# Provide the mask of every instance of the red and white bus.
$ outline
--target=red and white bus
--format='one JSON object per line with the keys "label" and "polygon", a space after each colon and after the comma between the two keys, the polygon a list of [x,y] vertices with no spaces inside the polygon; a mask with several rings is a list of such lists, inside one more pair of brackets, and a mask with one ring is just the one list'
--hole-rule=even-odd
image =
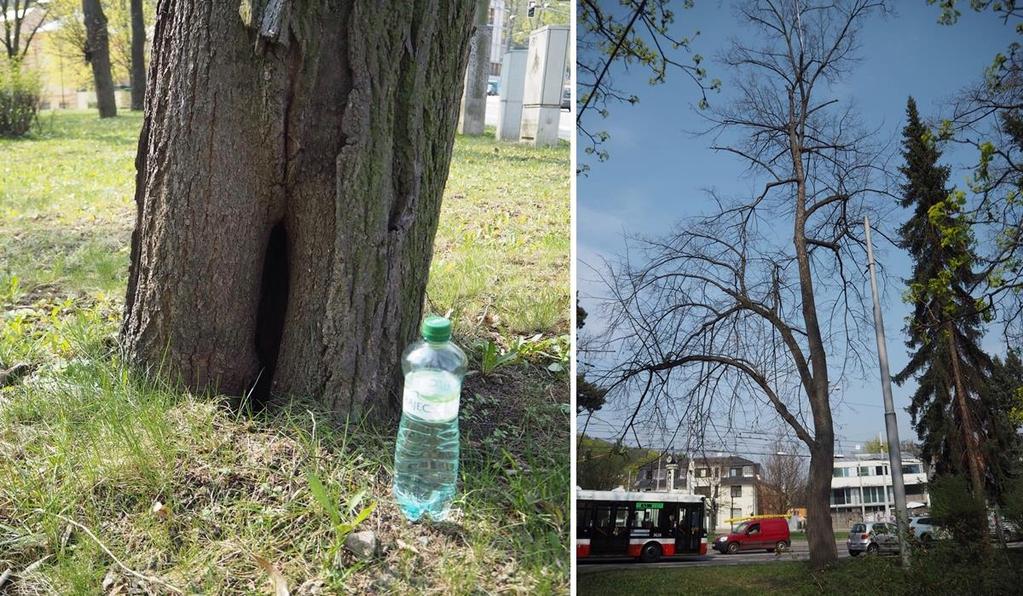
{"label": "red and white bus", "polygon": [[680,493],[577,490],[575,503],[577,519],[576,536],[577,558],[581,560],[602,557],[633,557],[645,562],[653,562],[665,557],[684,555],[707,555],[707,543],[704,522],[705,497]]}

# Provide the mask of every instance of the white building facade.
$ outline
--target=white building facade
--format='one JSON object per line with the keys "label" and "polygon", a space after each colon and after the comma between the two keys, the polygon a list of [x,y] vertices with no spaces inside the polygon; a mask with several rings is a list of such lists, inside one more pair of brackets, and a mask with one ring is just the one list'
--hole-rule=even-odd
{"label": "white building facade", "polygon": [[667,455],[639,468],[636,480],[631,484],[634,491],[676,491],[707,497],[706,527],[721,530],[728,530],[735,526],[733,519],[759,514],[757,487],[759,480],[759,464],[745,458],[734,456],[725,456],[689,459],[672,455]]}
{"label": "white building facade", "polygon": [[[859,520],[878,521],[889,521],[894,519],[894,495],[889,461],[886,454],[866,454],[849,457],[835,457],[830,503],[832,522],[836,528],[844,528]],[[915,511],[922,512],[931,505],[927,487],[927,473],[922,460],[907,454],[902,454],[903,477],[906,490],[907,505],[911,514]]]}

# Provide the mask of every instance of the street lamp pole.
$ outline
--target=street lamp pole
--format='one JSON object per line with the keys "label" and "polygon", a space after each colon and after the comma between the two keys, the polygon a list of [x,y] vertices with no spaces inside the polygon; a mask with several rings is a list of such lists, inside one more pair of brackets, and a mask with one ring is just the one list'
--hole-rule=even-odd
{"label": "street lamp pole", "polygon": [[[875,269],[869,218],[864,216],[865,239],[867,247],[868,264],[873,302],[873,311],[880,368],[880,373],[885,410],[885,422],[887,434],[889,457],[896,511],[896,519],[899,536],[900,553],[903,566],[909,567],[909,552],[906,540],[908,533],[907,507],[902,469],[901,455],[896,416],[894,409],[883,322]],[[883,491],[887,492],[882,481]],[[887,493],[884,500],[887,504]]]}

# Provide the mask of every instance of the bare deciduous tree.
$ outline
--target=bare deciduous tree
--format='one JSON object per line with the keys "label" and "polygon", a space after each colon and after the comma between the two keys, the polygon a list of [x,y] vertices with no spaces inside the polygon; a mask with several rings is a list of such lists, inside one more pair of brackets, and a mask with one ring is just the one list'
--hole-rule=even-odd
{"label": "bare deciduous tree", "polygon": [[806,470],[803,464],[803,459],[798,453],[798,445],[793,441],[779,437],[774,443],[772,449],[773,453],[763,461],[762,470],[762,480],[771,487],[767,501],[759,500],[760,510],[766,512],[784,513],[796,506],[800,506],[805,501],[806,481]]}
{"label": "bare deciduous tree", "polygon": [[37,0],[0,0],[0,26],[3,30],[3,36],[0,40],[9,59],[19,59],[26,55],[31,43],[39,29],[47,21],[48,5]]}
{"label": "bare deciduous tree", "polygon": [[715,196],[715,212],[689,221],[667,238],[638,241],[642,259],[627,255],[621,264],[609,266],[605,279],[612,291],[608,345],[622,358],[595,380],[612,390],[608,397],[626,399],[633,409],[622,436],[632,433],[638,416],[657,411],[686,420],[705,420],[723,399],[730,411],[771,408],[811,453],[807,496],[809,548],[812,566],[820,568],[838,559],[828,511],[834,450],[831,392],[836,384],[863,365],[862,355],[871,354],[869,310],[861,267],[865,252],[860,225],[863,215],[874,210],[878,193],[888,195],[881,150],[870,145],[851,108],[840,109],[837,99],[827,98],[829,87],[853,64],[858,31],[865,16],[886,10],[883,1],[786,2],[763,0],[742,5],[738,13],[755,33],[735,42],[724,62],[736,75],[737,100],[729,107],[710,113],[717,151],[741,157],[761,185],[749,199],[728,201]]}

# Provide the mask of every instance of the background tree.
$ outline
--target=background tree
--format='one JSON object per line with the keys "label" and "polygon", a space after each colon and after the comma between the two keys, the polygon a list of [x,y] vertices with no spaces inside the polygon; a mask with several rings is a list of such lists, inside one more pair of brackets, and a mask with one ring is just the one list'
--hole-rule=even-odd
{"label": "background tree", "polygon": [[915,261],[907,295],[914,311],[907,322],[907,346],[913,351],[909,362],[893,379],[900,384],[913,377],[919,383],[908,407],[926,459],[935,461],[938,474],[968,474],[975,497],[985,494],[986,463],[981,445],[987,417],[980,402],[980,392],[991,371],[991,360],[981,348],[982,326],[981,310],[969,290],[975,276],[972,234],[962,212],[965,195],[947,188],[949,168],[938,164],[941,155],[932,132],[921,122],[914,100],[910,97],[907,103],[907,123],[903,131],[903,156],[906,164],[899,168],[905,178],[900,205],[913,210],[912,216],[899,230],[902,245]]}
{"label": "background tree", "polygon": [[[950,113],[940,129],[942,138],[974,149],[978,157],[968,189],[974,198],[963,211],[980,242],[977,248],[976,277],[972,285],[973,294],[986,302],[991,314],[1001,324],[1007,345],[1019,345],[1023,339],[1023,59],[1020,42],[1011,42],[1005,51],[997,54],[983,76],[957,93],[951,102]],[[971,0],[970,7],[977,12],[989,11],[1007,25],[1012,25],[1017,33],[1023,33],[1023,4],[988,0]],[[941,7],[940,23],[953,25],[960,16],[958,0],[927,0]]]}
{"label": "background tree", "polygon": [[863,443],[863,451],[868,454],[888,454],[888,446],[887,442],[879,438],[873,438]]}
{"label": "background tree", "polygon": [[85,55],[86,61],[91,64],[99,114],[101,118],[112,117],[116,116],[116,106],[111,68],[108,33],[107,28],[107,20],[99,0],[82,0],[84,22],[86,33]]}
{"label": "background tree", "polygon": [[387,417],[399,402],[401,351],[416,336],[453,143],[475,3],[435,1],[365,3],[276,2],[232,4],[183,0],[161,5],[154,34],[150,84],[137,159],[136,220],[121,340],[128,360],[198,390],[215,389],[234,396],[253,390],[255,399],[275,394],[308,397],[342,415]]}
{"label": "background tree", "polygon": [[773,453],[765,458],[762,465],[762,480],[771,486],[775,490],[767,491],[769,502],[759,504],[761,511],[769,512],[784,513],[795,507],[800,506],[805,500],[806,486],[806,469],[803,462],[803,458],[798,455],[798,444],[794,441],[779,437],[772,446]]}
{"label": "background tree", "polygon": [[49,7],[47,3],[36,0],[0,0],[0,26],[3,30],[3,36],[0,40],[9,60],[19,59],[25,56],[35,35],[43,24],[47,21]]}
{"label": "background tree", "polygon": [[812,565],[818,569],[838,559],[829,509],[835,438],[831,407],[831,385],[856,368],[858,354],[871,354],[872,331],[861,272],[865,254],[860,223],[875,203],[880,155],[867,142],[850,108],[837,109],[838,99],[828,98],[829,83],[840,80],[852,62],[862,19],[885,8],[883,2],[869,0],[787,3],[764,1],[742,3],[737,12],[750,27],[750,34],[735,41],[724,62],[735,73],[736,103],[707,115],[718,138],[737,140],[714,148],[744,159],[753,174],[767,178],[759,193],[746,200],[717,200],[717,209],[709,216],[686,221],[668,238],[638,242],[643,262],[633,267],[630,257],[608,272],[611,329],[606,343],[619,357],[598,380],[618,399],[627,399],[633,410],[621,433],[630,433],[640,413],[660,410],[660,416],[706,423],[720,399],[731,411],[770,407],[810,452],[807,499],[809,548]]}
{"label": "background tree", "polygon": [[[708,106],[707,92],[720,90],[720,80],[708,80],[702,56],[693,53],[689,62],[682,62],[677,50],[690,51],[691,38],[672,33],[676,15],[672,0],[621,0],[615,1],[581,0],[577,3],[577,131],[586,138],[584,153],[603,161],[610,157],[603,145],[610,136],[593,123],[594,113],[605,119],[609,114],[609,104],[622,102],[636,105],[639,96],[614,85],[611,69],[614,64],[645,66],[651,71],[650,85],[665,82],[669,69],[675,69],[685,74],[695,83],[700,93],[699,106]],[[692,0],[679,3],[683,9],[692,8]]]}
{"label": "background tree", "polygon": [[[607,391],[586,379],[585,374],[581,372],[577,372],[576,379],[576,398],[577,414],[585,411],[592,414],[600,409],[604,404]],[[588,314],[577,302],[576,309],[576,328],[581,329],[585,326],[585,322]]]}
{"label": "background tree", "polygon": [[143,103],[146,85],[145,50],[146,37],[143,0],[130,0],[131,36],[131,109],[136,111],[144,109]]}
{"label": "background tree", "polygon": [[1023,426],[1023,407],[1023,361],[1018,350],[1010,350],[1004,359],[997,356],[993,358],[991,376],[981,389],[980,405],[985,409],[985,419],[989,421],[987,436],[982,445],[985,460],[988,464],[989,493],[997,502],[1006,503],[1016,478],[1023,478],[1023,440],[1018,433]]}
{"label": "background tree", "polygon": [[459,133],[469,135],[480,135],[484,133],[488,83],[490,70],[491,29],[489,25],[489,0],[477,0],[475,25],[470,47],[464,90],[462,98],[458,128]]}

